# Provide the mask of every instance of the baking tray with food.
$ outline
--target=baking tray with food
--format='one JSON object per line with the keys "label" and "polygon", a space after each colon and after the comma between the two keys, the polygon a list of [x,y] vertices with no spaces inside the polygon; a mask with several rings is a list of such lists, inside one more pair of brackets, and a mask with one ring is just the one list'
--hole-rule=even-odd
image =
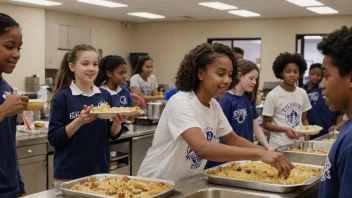
{"label": "baking tray with food", "polygon": [[308,164],[292,163],[296,167],[291,170],[290,176],[286,179],[282,177],[278,177],[278,171],[274,168],[269,165],[262,162],[256,161],[233,161],[207,170],[205,173],[207,176],[209,182],[216,184],[243,188],[257,190],[280,193],[291,193],[296,191],[305,186],[310,185],[317,181],[321,178],[321,173],[323,166],[312,165]]}
{"label": "baking tray with food", "polygon": [[279,147],[278,146],[277,151],[284,153],[287,159],[288,158],[292,162],[308,164],[319,165],[324,165],[329,151],[330,151],[332,145],[331,143],[314,141],[305,141],[301,142],[297,142],[293,144]]}
{"label": "baking tray with food", "polygon": [[173,194],[176,188],[179,187],[178,183],[169,180],[153,179],[135,176],[129,176],[113,174],[97,174],[91,176],[85,177],[62,183],[58,188],[61,189],[64,196],[73,197],[108,198],[106,197],[131,198],[162,198],[167,197]]}
{"label": "baking tray with food", "polygon": [[332,132],[330,133],[329,133],[325,135],[319,137],[312,140],[310,141],[320,141],[325,142],[334,143],[337,138],[337,137],[339,133],[340,132]]}

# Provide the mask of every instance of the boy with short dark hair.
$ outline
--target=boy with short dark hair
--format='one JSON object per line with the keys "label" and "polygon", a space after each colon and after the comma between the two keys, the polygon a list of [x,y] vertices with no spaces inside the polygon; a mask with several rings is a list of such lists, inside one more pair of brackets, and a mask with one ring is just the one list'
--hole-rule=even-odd
{"label": "boy with short dark hair", "polygon": [[326,99],[325,103],[329,106],[330,110],[336,111],[341,110],[345,111],[349,119],[341,129],[339,134],[329,153],[324,169],[324,173],[321,180],[319,198],[326,198],[335,197],[344,198],[348,198],[352,197],[352,129],[352,45],[352,29],[345,26],[331,33],[318,44],[318,48],[325,56],[323,62],[323,79],[320,85],[323,94]]}

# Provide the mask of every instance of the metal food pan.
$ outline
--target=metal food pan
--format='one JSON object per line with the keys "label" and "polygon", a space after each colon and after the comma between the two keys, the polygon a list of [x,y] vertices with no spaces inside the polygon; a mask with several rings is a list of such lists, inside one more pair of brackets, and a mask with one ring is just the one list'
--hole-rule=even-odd
{"label": "metal food pan", "polygon": [[[214,170],[219,167],[223,167],[228,166],[235,163],[240,165],[250,161],[234,161],[236,162],[231,162],[209,169],[205,172],[208,178],[208,181],[212,183],[217,184],[242,188],[249,189],[264,191],[280,193],[291,193],[296,191],[305,186],[308,186],[321,179],[321,174],[317,176],[315,176],[305,182],[301,184],[290,185],[276,184],[265,183],[259,182],[242,180],[231,178],[222,177],[210,175],[209,176],[208,171]],[[312,165],[308,164],[294,163],[292,164],[297,165],[309,167],[319,168],[323,169],[323,166]]]}
{"label": "metal food pan", "polygon": [[[319,137],[312,140],[310,141],[322,141],[326,139],[330,139],[332,138],[336,139],[339,133],[337,132],[333,132],[329,133]],[[327,142],[331,144],[334,142]]]}
{"label": "metal food pan", "polygon": [[326,161],[327,155],[323,154],[305,153],[301,152],[290,151],[291,149],[296,148],[302,149],[323,150],[330,150],[332,145],[331,143],[318,141],[306,141],[304,142],[297,142],[293,144],[284,146],[277,148],[278,151],[284,153],[287,159],[291,161],[292,162],[315,165],[324,166],[324,165]]}
{"label": "metal food pan", "polygon": [[62,183],[58,188],[62,190],[63,195],[69,197],[74,197],[95,198],[111,198],[111,196],[108,196],[92,193],[83,192],[75,190],[71,190],[72,187],[77,183],[83,184],[86,181],[92,178],[96,178],[98,180],[102,180],[108,177],[110,177],[121,178],[126,176],[131,179],[135,180],[139,180],[151,182],[153,181],[156,182],[162,182],[170,184],[172,187],[168,190],[156,195],[151,197],[152,198],[163,198],[168,197],[173,194],[176,188],[179,187],[178,183],[169,180],[153,179],[135,176],[131,176],[114,174],[98,174],[90,176],[89,176]]}

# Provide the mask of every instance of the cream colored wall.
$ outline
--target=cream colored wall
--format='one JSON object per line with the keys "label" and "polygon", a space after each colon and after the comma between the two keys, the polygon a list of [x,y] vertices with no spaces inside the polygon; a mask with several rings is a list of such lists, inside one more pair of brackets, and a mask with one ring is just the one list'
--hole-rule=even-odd
{"label": "cream colored wall", "polygon": [[236,20],[214,21],[173,22],[138,23],[134,33],[135,51],[148,52],[154,60],[154,73],[158,79],[158,83],[171,83],[177,71],[177,69],[185,54],[197,45],[206,42],[208,38],[250,38],[258,37],[262,38],[262,43],[261,84],[265,81],[276,81],[272,71],[272,64],[275,58],[282,52],[295,52],[295,38],[296,34],[311,33],[327,33],[338,28],[342,25],[346,24],[348,25],[352,24],[352,16],[341,16],[337,17],[296,18],[290,19],[256,19]]}
{"label": "cream colored wall", "polygon": [[173,22],[132,23],[131,28],[126,30],[122,29],[121,22],[112,20],[51,11],[45,10],[41,8],[36,8],[0,3],[0,11],[9,14],[19,22],[23,30],[23,39],[24,43],[21,58],[16,69],[12,75],[4,75],[6,80],[14,87],[18,87],[20,90],[24,90],[24,77],[29,76],[35,73],[40,75],[42,84],[44,80],[45,54],[45,26],[52,24],[61,24],[91,28],[92,44],[97,48],[103,48],[103,55],[114,54],[120,55],[129,60],[128,54],[131,52],[148,52],[154,60],[155,69],[154,73],[157,77],[159,83],[171,83],[186,52],[193,48],[197,45],[206,42],[208,38],[243,38],[258,37],[262,38],[262,45],[261,84],[265,81],[275,81],[271,68],[272,63],[277,55],[281,52],[287,51],[291,52],[295,52],[295,35],[306,33],[327,33],[339,27],[344,24],[352,24],[352,16],[325,17],[307,18],[281,19],[258,19],[211,21]]}
{"label": "cream colored wall", "polygon": [[4,77],[12,87],[16,87],[20,90],[24,90],[25,84],[25,78],[33,75],[34,74],[38,74],[41,79],[41,83],[44,83],[45,47],[45,13],[44,9],[7,4],[0,3],[0,12],[5,13],[9,15],[15,19],[20,25],[22,29],[23,37],[23,48],[21,51],[21,57],[13,73],[9,75],[4,74]]}
{"label": "cream colored wall", "polygon": [[[126,29],[128,30],[123,29],[120,21],[117,21],[105,19],[65,13],[46,10],[45,15],[46,21],[46,25],[58,24],[75,26],[82,27],[91,28],[91,43],[94,47],[103,49],[103,56],[110,55],[119,55],[125,58],[129,62],[128,55],[132,48],[132,38],[131,33],[133,29],[132,28]],[[128,72],[130,75],[131,71]]]}

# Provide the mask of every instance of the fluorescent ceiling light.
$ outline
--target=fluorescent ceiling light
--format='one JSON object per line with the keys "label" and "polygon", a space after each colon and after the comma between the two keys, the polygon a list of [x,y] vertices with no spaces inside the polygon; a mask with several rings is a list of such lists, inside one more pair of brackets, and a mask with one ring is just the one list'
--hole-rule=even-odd
{"label": "fluorescent ceiling light", "polygon": [[129,15],[140,17],[144,18],[153,19],[161,19],[166,17],[164,16],[151,13],[143,12],[135,12],[133,13],[126,13]]}
{"label": "fluorescent ceiling light", "polygon": [[338,11],[329,7],[325,6],[321,7],[311,7],[305,8],[313,12],[320,14],[335,14],[339,13]]}
{"label": "fluorescent ceiling light", "polygon": [[287,1],[294,4],[302,7],[315,6],[321,6],[325,5],[315,0],[285,0]]}
{"label": "fluorescent ceiling light", "polygon": [[244,17],[256,17],[260,16],[260,14],[253,12],[245,10],[231,10],[233,11],[228,11],[228,13]]}
{"label": "fluorescent ceiling light", "polygon": [[16,2],[20,2],[34,4],[46,6],[53,6],[62,5],[62,3],[58,2],[51,1],[47,0],[10,0]]}
{"label": "fluorescent ceiling light", "polygon": [[102,0],[77,0],[78,2],[90,4],[101,6],[112,8],[121,7],[128,7],[128,5],[124,4],[122,4],[110,1]]}
{"label": "fluorescent ceiling light", "polygon": [[321,40],[324,38],[321,36],[304,36],[304,39],[307,40]]}
{"label": "fluorescent ceiling light", "polygon": [[219,2],[201,2],[203,3],[198,3],[199,5],[212,8],[220,10],[225,10],[238,9],[238,7],[223,3]]}

